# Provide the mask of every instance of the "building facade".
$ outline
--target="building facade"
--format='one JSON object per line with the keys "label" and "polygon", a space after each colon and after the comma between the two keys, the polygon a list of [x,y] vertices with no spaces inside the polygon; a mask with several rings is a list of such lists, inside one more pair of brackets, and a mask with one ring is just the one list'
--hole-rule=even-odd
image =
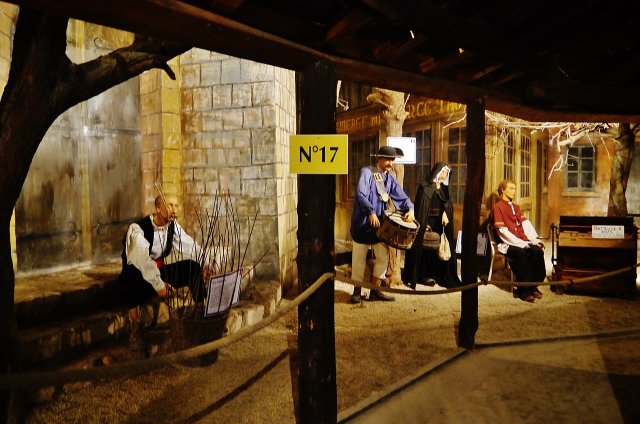
{"label": "building facade", "polygon": [[[553,124],[531,123],[486,111],[485,141],[486,161],[483,203],[480,213],[482,219],[487,217],[499,183],[506,178],[514,180],[518,186],[517,200],[523,212],[532,222],[541,236],[548,237],[552,223],[558,223],[560,215],[607,215],[608,188],[615,142],[611,133],[584,136],[571,145],[559,146],[553,135],[568,124]],[[407,116],[403,128],[403,135],[416,138],[416,165],[404,165],[404,189],[411,198],[415,198],[417,187],[429,174],[431,168],[438,160],[448,163],[453,171],[450,183],[450,191],[455,207],[455,234],[461,229],[466,171],[466,126],[464,105],[431,99],[410,96],[405,106]],[[380,139],[384,116],[381,107],[367,102],[366,97],[371,89],[343,82],[337,116],[337,133],[349,134],[349,176],[338,176],[336,239],[350,241],[349,228],[355,187],[360,167],[372,164],[371,156],[385,140]],[[636,162],[628,188],[629,211],[633,213],[635,188],[639,180],[633,176]],[[561,155],[566,159],[563,166],[556,166]]]}

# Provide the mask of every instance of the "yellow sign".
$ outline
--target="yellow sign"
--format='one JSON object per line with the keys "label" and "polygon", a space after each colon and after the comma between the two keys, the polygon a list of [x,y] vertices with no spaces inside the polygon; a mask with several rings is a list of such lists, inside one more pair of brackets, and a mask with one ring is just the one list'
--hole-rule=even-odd
{"label": "yellow sign", "polygon": [[344,134],[334,134],[330,135],[290,135],[290,161],[291,173],[306,174],[348,174],[348,135]]}

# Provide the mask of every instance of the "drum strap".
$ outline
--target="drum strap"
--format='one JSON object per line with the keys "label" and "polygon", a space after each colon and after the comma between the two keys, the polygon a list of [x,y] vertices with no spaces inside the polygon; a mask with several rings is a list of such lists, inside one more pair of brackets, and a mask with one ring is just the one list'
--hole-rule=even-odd
{"label": "drum strap", "polygon": [[370,166],[371,171],[376,185],[376,189],[379,195],[383,202],[387,204],[388,208],[393,211],[397,210],[392,200],[386,191],[384,184],[383,176],[379,169],[374,166]]}

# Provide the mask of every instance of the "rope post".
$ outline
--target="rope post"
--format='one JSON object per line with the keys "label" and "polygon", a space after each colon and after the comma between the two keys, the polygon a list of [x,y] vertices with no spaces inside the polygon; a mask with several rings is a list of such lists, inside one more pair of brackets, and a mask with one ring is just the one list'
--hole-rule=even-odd
{"label": "rope post", "polygon": [[[477,256],[476,251],[480,206],[484,190],[485,170],[485,108],[483,99],[475,99],[467,103],[467,139],[466,144],[467,168],[464,198],[462,249],[462,282],[477,282]],[[475,341],[475,335],[478,328],[478,290],[475,288],[461,292],[461,314],[458,331],[458,346],[466,348],[473,348]]]}
{"label": "rope post", "polygon": [[[331,283],[325,284],[312,296],[298,308],[298,346],[299,352],[298,423],[335,423],[337,415],[334,303],[334,284],[332,279]],[[298,253],[297,260],[299,289],[304,290],[323,273],[335,271],[334,243],[335,187],[336,175],[316,175],[300,174],[298,178]],[[301,97],[301,134],[335,134],[336,75],[335,66],[328,62],[316,62],[302,72]]]}

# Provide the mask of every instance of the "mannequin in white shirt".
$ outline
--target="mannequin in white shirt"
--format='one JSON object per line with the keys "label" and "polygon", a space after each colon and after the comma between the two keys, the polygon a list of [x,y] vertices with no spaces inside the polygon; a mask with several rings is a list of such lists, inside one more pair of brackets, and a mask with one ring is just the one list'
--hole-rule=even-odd
{"label": "mannequin in white shirt", "polygon": [[[156,212],[129,226],[124,242],[123,267],[120,278],[129,312],[129,316],[132,326],[132,338],[141,337],[142,329],[143,324],[139,323],[138,307],[156,299],[168,297],[174,287],[189,286],[193,301],[199,303],[206,297],[203,279],[209,278],[212,272],[210,267],[208,254],[189,236],[177,222],[178,201],[175,195],[166,195],[155,198]],[[136,339],[137,349],[143,344]],[[171,240],[166,239],[171,235]]]}
{"label": "mannequin in white shirt", "polygon": [[[544,253],[544,246],[532,224],[521,211],[518,205],[513,202],[516,194],[516,184],[512,180],[506,179],[499,184],[498,191],[500,198],[493,207],[491,217],[499,239],[498,250],[506,256],[518,282],[543,282],[546,276]],[[522,286],[517,288],[517,293],[520,299],[529,302],[542,298],[542,292],[536,287],[526,287]]]}

